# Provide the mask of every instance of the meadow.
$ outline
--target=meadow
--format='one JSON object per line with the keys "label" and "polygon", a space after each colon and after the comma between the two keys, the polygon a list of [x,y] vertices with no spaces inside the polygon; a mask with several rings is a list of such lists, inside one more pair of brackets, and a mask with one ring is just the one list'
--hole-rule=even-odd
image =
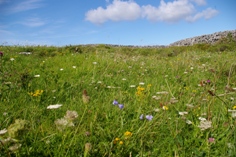
{"label": "meadow", "polygon": [[159,48],[115,47],[105,45],[69,46],[62,47],[44,46],[0,46],[0,84],[0,156],[32,157],[36,156],[55,157],[72,157],[76,156],[89,157],[178,157],[236,157],[236,42],[225,40],[215,45],[200,44],[192,46]]}

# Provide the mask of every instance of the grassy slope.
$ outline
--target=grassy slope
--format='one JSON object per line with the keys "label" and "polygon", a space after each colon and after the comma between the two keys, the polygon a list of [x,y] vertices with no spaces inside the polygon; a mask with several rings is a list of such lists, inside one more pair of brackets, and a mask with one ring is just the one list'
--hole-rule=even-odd
{"label": "grassy slope", "polygon": [[[111,47],[103,45],[99,45],[95,47],[90,46],[44,47],[10,47],[2,46],[0,50],[5,53],[1,60],[0,115],[0,130],[7,128],[8,132],[0,136],[1,143],[0,150],[0,157],[9,154],[16,156],[86,156],[85,144],[91,144],[90,156],[236,156],[236,150],[235,145],[236,141],[235,120],[227,110],[232,109],[236,104],[236,93],[225,89],[225,85],[236,88],[236,62],[235,47],[225,42],[213,46],[203,44],[190,47],[174,47],[159,49]],[[67,110],[76,111],[79,117],[73,121],[75,127],[68,127],[61,131],[55,126],[55,120],[63,118]],[[205,130],[199,128],[200,123],[199,116],[204,118],[213,123],[211,127]],[[82,92],[86,88],[91,101],[84,105],[82,98]],[[12,131],[16,119],[26,120],[26,124]],[[49,111],[46,107],[52,104],[64,104],[61,108]],[[42,95],[34,96],[28,94],[37,90],[43,90]],[[141,114],[154,116],[152,120],[140,119]],[[21,144],[20,148],[13,153],[8,147]],[[123,110],[111,103],[115,100],[124,105]],[[9,137],[16,139],[10,143],[3,144],[3,140]],[[19,55],[20,51],[32,51],[31,55]],[[184,111],[189,114],[182,116],[178,113]],[[169,94],[157,94],[162,91],[167,91]],[[124,135],[127,131],[131,132],[132,136]],[[208,142],[209,138],[214,138],[214,142]],[[186,120],[190,120],[193,124],[187,124]],[[163,106],[168,107],[168,110],[163,110]],[[159,100],[153,99],[154,95]],[[38,74],[41,77],[33,77]],[[139,85],[141,81],[145,85]]]}

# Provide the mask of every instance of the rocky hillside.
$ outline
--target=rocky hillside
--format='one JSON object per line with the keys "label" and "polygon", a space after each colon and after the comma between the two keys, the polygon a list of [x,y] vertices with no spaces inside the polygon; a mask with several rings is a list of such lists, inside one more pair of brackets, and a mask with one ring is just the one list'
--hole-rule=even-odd
{"label": "rocky hillside", "polygon": [[213,44],[220,40],[222,38],[227,37],[228,33],[229,35],[229,32],[236,41],[236,30],[232,30],[230,31],[217,32],[215,33],[206,35],[198,36],[194,37],[181,40],[170,44],[169,46],[186,46],[196,44],[204,43]]}

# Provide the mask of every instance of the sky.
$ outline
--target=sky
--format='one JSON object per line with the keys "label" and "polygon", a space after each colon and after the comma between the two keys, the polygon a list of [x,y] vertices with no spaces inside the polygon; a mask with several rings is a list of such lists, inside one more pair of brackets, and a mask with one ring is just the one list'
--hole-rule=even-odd
{"label": "sky", "polygon": [[67,1],[63,0],[0,0],[0,45],[38,45],[59,46],[89,44],[107,44],[130,45],[138,45],[142,46],[149,45],[168,45],[176,41],[183,39],[221,31],[236,29],[236,22],[235,18],[236,14],[236,0],[71,0]]}

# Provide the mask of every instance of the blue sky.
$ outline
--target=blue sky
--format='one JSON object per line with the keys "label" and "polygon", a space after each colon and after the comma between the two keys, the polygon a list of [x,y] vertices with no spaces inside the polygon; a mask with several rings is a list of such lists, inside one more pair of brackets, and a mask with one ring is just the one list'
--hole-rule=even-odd
{"label": "blue sky", "polygon": [[215,32],[236,29],[236,22],[235,18],[236,12],[235,8],[236,4],[236,0],[144,0],[71,0],[67,1],[63,0],[0,0],[0,45],[52,45],[59,46],[85,44],[110,44],[133,45],[167,45],[178,40],[205,34],[210,34]]}

